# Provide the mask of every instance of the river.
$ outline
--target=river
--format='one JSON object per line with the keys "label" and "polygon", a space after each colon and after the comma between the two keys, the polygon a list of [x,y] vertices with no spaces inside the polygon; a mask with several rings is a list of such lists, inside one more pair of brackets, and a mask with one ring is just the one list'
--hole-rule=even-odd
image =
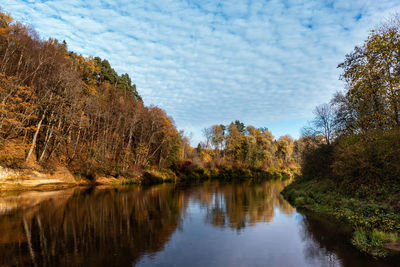
{"label": "river", "polygon": [[111,187],[79,188],[48,192],[39,191],[6,193],[0,194],[0,266],[183,266],[352,266],[395,266],[400,262],[397,256],[386,260],[375,260],[362,254],[350,245],[350,229],[325,215],[296,210],[279,194],[287,182],[277,181],[269,181],[261,184],[231,184],[211,182],[188,186],[168,184],[146,187],[134,186],[109,188]]}

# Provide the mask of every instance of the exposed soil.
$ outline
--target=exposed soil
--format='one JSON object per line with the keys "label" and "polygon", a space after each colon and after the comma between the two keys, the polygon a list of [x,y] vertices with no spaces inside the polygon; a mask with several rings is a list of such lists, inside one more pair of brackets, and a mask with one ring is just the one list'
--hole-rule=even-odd
{"label": "exposed soil", "polygon": [[82,183],[82,181],[77,181],[74,177],[68,170],[64,168],[60,168],[53,172],[49,173],[38,171],[40,170],[31,169],[13,170],[0,167],[0,191],[16,190],[37,189],[47,189],[45,190],[53,189],[68,188]]}
{"label": "exposed soil", "polygon": [[387,243],[385,246],[385,248],[395,251],[396,251],[400,252],[400,242],[389,242],[391,243]]}

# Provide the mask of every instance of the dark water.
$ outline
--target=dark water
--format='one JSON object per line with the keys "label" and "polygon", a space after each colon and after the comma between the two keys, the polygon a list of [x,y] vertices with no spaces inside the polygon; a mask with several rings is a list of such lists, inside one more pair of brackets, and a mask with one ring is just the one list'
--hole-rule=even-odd
{"label": "dark water", "polygon": [[350,245],[348,229],[331,219],[318,214],[297,212],[279,193],[284,186],[284,182],[272,182],[257,185],[205,183],[200,185],[185,187],[168,184],[144,188],[139,187],[76,189],[52,192],[26,192],[18,194],[0,195],[0,266],[30,265],[37,266],[238,266],[398,266],[399,257],[393,257],[385,261],[376,261],[359,253]]}

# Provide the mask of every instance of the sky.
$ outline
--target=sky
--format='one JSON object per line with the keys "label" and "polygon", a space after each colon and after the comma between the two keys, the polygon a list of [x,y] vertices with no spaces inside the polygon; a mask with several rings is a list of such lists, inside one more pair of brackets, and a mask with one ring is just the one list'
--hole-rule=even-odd
{"label": "sky", "polygon": [[214,124],[228,124],[235,119],[257,127],[266,127],[277,137],[288,134],[298,139],[302,127],[312,118],[314,107],[329,100],[336,91],[343,90],[344,84],[339,78],[341,71],[336,67],[353,48],[367,38],[369,31],[400,10],[400,0],[339,0],[333,1],[313,0],[261,0],[257,1],[227,0],[156,0],[152,1],[114,0],[40,0],[1,0],[0,7],[18,20],[33,26],[43,38],[53,37],[67,42],[69,50],[88,56],[99,56],[108,60],[117,72],[130,74],[146,105],[158,105],[173,118],[177,127],[193,134],[192,145],[202,140],[201,130]]}

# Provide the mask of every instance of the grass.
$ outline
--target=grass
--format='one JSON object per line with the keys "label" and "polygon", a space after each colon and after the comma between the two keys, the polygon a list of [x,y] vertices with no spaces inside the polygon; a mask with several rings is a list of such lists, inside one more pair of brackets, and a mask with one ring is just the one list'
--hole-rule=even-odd
{"label": "grass", "polygon": [[[297,179],[282,191],[283,196],[296,207],[304,207],[316,211],[331,214],[337,218],[349,224],[354,230],[352,244],[362,251],[375,257],[386,257],[390,252],[383,247],[387,242],[398,242],[400,229],[400,214],[397,209],[398,207],[383,199],[378,200],[372,197],[360,197],[360,194],[348,195],[339,191],[337,185],[329,179],[319,180],[302,177]],[[387,193],[387,199],[391,199],[392,195]]]}
{"label": "grass", "polygon": [[397,242],[400,238],[397,233],[387,233],[374,229],[372,232],[367,230],[361,229],[356,229],[353,236],[352,240],[352,244],[362,251],[375,257],[384,257],[388,255],[388,251],[384,247],[385,244],[391,242]]}
{"label": "grass", "polygon": [[144,172],[141,180],[140,181],[141,184],[157,184],[165,182],[174,182],[178,179],[176,175],[172,170],[168,169],[153,169]]}

